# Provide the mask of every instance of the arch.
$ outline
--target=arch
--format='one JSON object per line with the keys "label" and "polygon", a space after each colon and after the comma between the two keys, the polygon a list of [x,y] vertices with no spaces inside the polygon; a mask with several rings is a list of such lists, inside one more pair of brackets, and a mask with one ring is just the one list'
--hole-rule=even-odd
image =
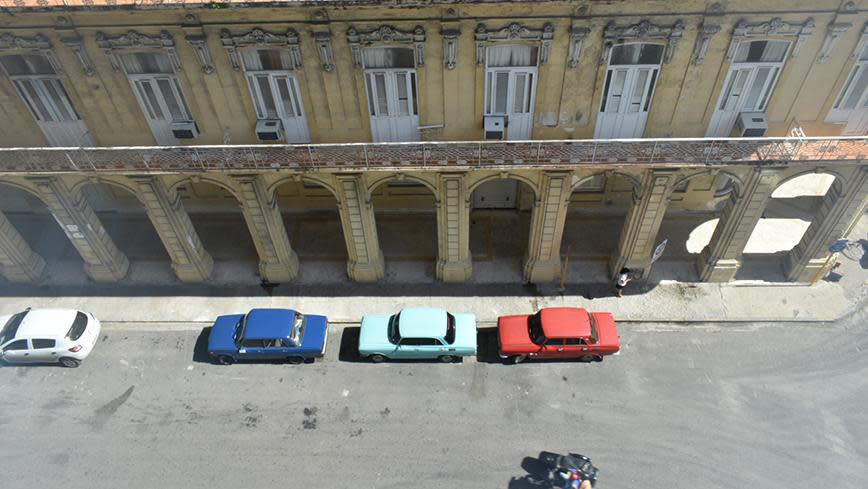
{"label": "arch", "polygon": [[467,190],[467,198],[470,199],[474,191],[483,184],[490,181],[500,179],[513,179],[526,184],[530,187],[534,194],[535,201],[539,201],[539,190],[535,181],[522,175],[510,173],[501,173],[484,177],[469,186]]}
{"label": "arch", "polygon": [[633,187],[635,193],[641,193],[641,184],[638,178],[630,174],[622,172],[610,170],[603,170],[585,176],[578,179],[575,183],[571,185],[570,192],[574,192],[581,184],[598,175],[603,174],[607,176],[612,175],[616,175],[628,181]]}
{"label": "arch", "polygon": [[4,185],[8,185],[18,189],[26,192],[38,199],[42,204],[47,206],[47,204],[42,197],[36,190],[32,188],[27,185],[17,182],[4,179],[0,179],[0,184]]}
{"label": "arch", "polygon": [[422,178],[407,174],[399,173],[395,173],[382,177],[381,177],[371,182],[367,189],[368,195],[372,194],[376,188],[392,180],[411,180],[420,183],[429,189],[434,196],[435,204],[439,203],[439,193],[437,187],[433,184]]}
{"label": "arch", "polygon": [[743,194],[743,179],[736,174],[730,171],[713,169],[709,169],[705,170],[702,170],[683,176],[674,183],[673,188],[676,188],[684,182],[699,176],[708,175],[712,175],[716,176],[720,174],[723,174],[729,177],[734,184],[736,197],[741,197]]}
{"label": "arch", "polygon": [[813,169],[797,172],[779,181],[771,193],[773,199],[775,194],[782,186],[804,176],[825,174],[834,176],[834,180],[826,193],[834,188],[836,190],[840,190],[841,183],[845,178],[845,176],[836,170],[831,170],[824,168],[813,168]]}
{"label": "arch", "polygon": [[292,182],[304,182],[305,180],[321,186],[327,189],[339,203],[338,192],[332,184],[332,182],[325,178],[311,175],[302,175],[299,177],[296,175],[290,175],[279,179],[267,186],[268,195],[273,198],[275,193],[280,186]]}
{"label": "arch", "polygon": [[125,183],[117,181],[101,176],[94,176],[79,180],[70,188],[75,192],[82,190],[87,185],[100,183],[121,188],[133,194],[140,203],[144,205],[144,204],[136,188],[129,186]]}
{"label": "arch", "polygon": [[[237,191],[234,187],[219,179],[204,175],[197,175],[195,176],[186,176],[170,184],[169,187],[172,190],[177,191],[177,187],[188,182],[193,183],[203,182],[212,184],[221,188],[227,191],[241,203],[243,201]],[[194,181],[195,178],[198,181]]]}

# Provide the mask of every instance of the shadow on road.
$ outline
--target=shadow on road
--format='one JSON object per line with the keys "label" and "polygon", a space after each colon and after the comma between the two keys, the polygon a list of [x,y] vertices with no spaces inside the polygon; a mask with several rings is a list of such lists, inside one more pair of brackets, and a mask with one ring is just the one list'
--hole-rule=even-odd
{"label": "shadow on road", "polygon": [[212,327],[206,327],[201,331],[196,340],[193,351],[192,361],[196,363],[214,363],[207,352],[208,340]]}

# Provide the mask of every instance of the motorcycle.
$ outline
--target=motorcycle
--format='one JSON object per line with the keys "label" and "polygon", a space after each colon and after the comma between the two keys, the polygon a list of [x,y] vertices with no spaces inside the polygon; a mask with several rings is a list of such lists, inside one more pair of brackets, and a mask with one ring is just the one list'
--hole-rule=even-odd
{"label": "motorcycle", "polygon": [[579,454],[571,453],[563,455],[547,452],[541,452],[539,459],[545,466],[547,470],[547,478],[550,483],[556,487],[564,487],[565,481],[569,480],[573,473],[578,474],[581,480],[589,480],[591,487],[595,487],[599,474],[599,470],[593,465],[588,457]]}

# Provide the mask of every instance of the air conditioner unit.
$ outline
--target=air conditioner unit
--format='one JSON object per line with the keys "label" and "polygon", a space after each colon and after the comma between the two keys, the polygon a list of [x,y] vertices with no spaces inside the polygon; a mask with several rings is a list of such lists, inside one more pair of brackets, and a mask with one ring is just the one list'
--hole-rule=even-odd
{"label": "air conditioner unit", "polygon": [[175,138],[180,139],[192,139],[198,137],[199,133],[198,128],[195,121],[182,121],[180,122],[172,122],[171,127],[172,132]]}
{"label": "air conditioner unit", "polygon": [[269,119],[267,120],[258,120],[256,126],[256,132],[257,136],[260,141],[277,141],[283,139],[283,132],[282,121],[279,119]]}
{"label": "air conditioner unit", "polygon": [[763,137],[768,129],[768,125],[764,113],[760,112],[744,112],[739,114],[736,120],[732,131],[730,137]]}
{"label": "air conditioner unit", "polygon": [[505,116],[484,116],[484,140],[503,140],[505,133],[505,123],[506,121]]}

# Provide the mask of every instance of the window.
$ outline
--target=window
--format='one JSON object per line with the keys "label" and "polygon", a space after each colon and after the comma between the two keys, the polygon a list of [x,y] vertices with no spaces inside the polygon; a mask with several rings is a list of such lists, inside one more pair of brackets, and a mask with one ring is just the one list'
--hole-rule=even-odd
{"label": "window", "polygon": [[252,340],[254,339],[244,339],[240,345],[244,348],[261,348],[265,346],[265,341],[258,339]]}
{"label": "window", "polygon": [[292,70],[294,66],[289,51],[276,49],[255,49],[251,50],[245,50],[241,51],[241,57],[246,71],[281,71]]}
{"label": "window", "polygon": [[6,71],[9,76],[28,75],[55,75],[55,71],[45,56],[39,55],[9,55],[0,57],[0,63]]}
{"label": "window", "polygon": [[32,343],[33,349],[46,349],[55,348],[56,342],[54,339],[31,339]]}
{"label": "window", "polygon": [[737,47],[733,62],[738,63],[778,63],[784,61],[789,46],[789,42],[785,41],[764,41],[759,41],[741,42]]}
{"label": "window", "polygon": [[456,332],[456,328],[455,319],[453,315],[447,312],[447,331],[445,337],[445,342],[448,344],[453,344],[455,340]]}
{"label": "window", "polygon": [[582,346],[586,345],[586,342],[581,338],[567,338],[564,343],[568,346]]}
{"label": "window", "polygon": [[564,339],[562,338],[550,338],[545,341],[545,345],[547,346],[554,347],[563,347],[564,343]]}
{"label": "window", "polygon": [[295,346],[300,345],[302,341],[303,336],[306,323],[304,319],[304,315],[300,313],[296,312],[294,320],[293,327],[290,333],[289,341],[290,345]]}
{"label": "window", "polygon": [[398,328],[399,326],[399,319],[400,313],[391,317],[389,321],[388,332],[388,337],[391,343],[398,344],[401,340]]}
{"label": "window", "polygon": [[407,48],[364,48],[362,52],[363,65],[367,69],[411,68],[415,68],[415,54],[413,49]]}
{"label": "window", "polygon": [[0,345],[14,338],[21,323],[28,311],[23,311],[25,312],[18,313],[12,316],[6,323],[0,331]]}
{"label": "window", "polygon": [[28,349],[27,344],[27,340],[23,339],[14,342],[8,345],[4,349],[4,351],[19,351]]}
{"label": "window", "polygon": [[401,346],[440,346],[441,344],[439,340],[432,338],[405,338],[401,340]]}
{"label": "window", "polygon": [[166,54],[158,52],[141,52],[137,53],[130,53],[121,55],[121,60],[125,70],[129,74],[169,74],[173,73],[173,68],[171,62]]}
{"label": "window", "polygon": [[514,45],[510,46],[502,46],[490,47],[487,51],[486,61],[488,67],[535,67],[538,63],[538,47],[523,45]]}
{"label": "window", "polygon": [[622,44],[613,46],[611,55],[609,65],[657,65],[661,63],[664,49],[664,46],[659,44]]}
{"label": "window", "polygon": [[87,316],[81,312],[77,312],[75,319],[71,327],[66,336],[68,338],[74,341],[79,339],[85,331],[88,321]]}
{"label": "window", "polygon": [[539,312],[529,317],[528,322],[529,335],[532,341],[538,345],[542,345],[545,341],[545,337],[542,330],[541,317]]}

